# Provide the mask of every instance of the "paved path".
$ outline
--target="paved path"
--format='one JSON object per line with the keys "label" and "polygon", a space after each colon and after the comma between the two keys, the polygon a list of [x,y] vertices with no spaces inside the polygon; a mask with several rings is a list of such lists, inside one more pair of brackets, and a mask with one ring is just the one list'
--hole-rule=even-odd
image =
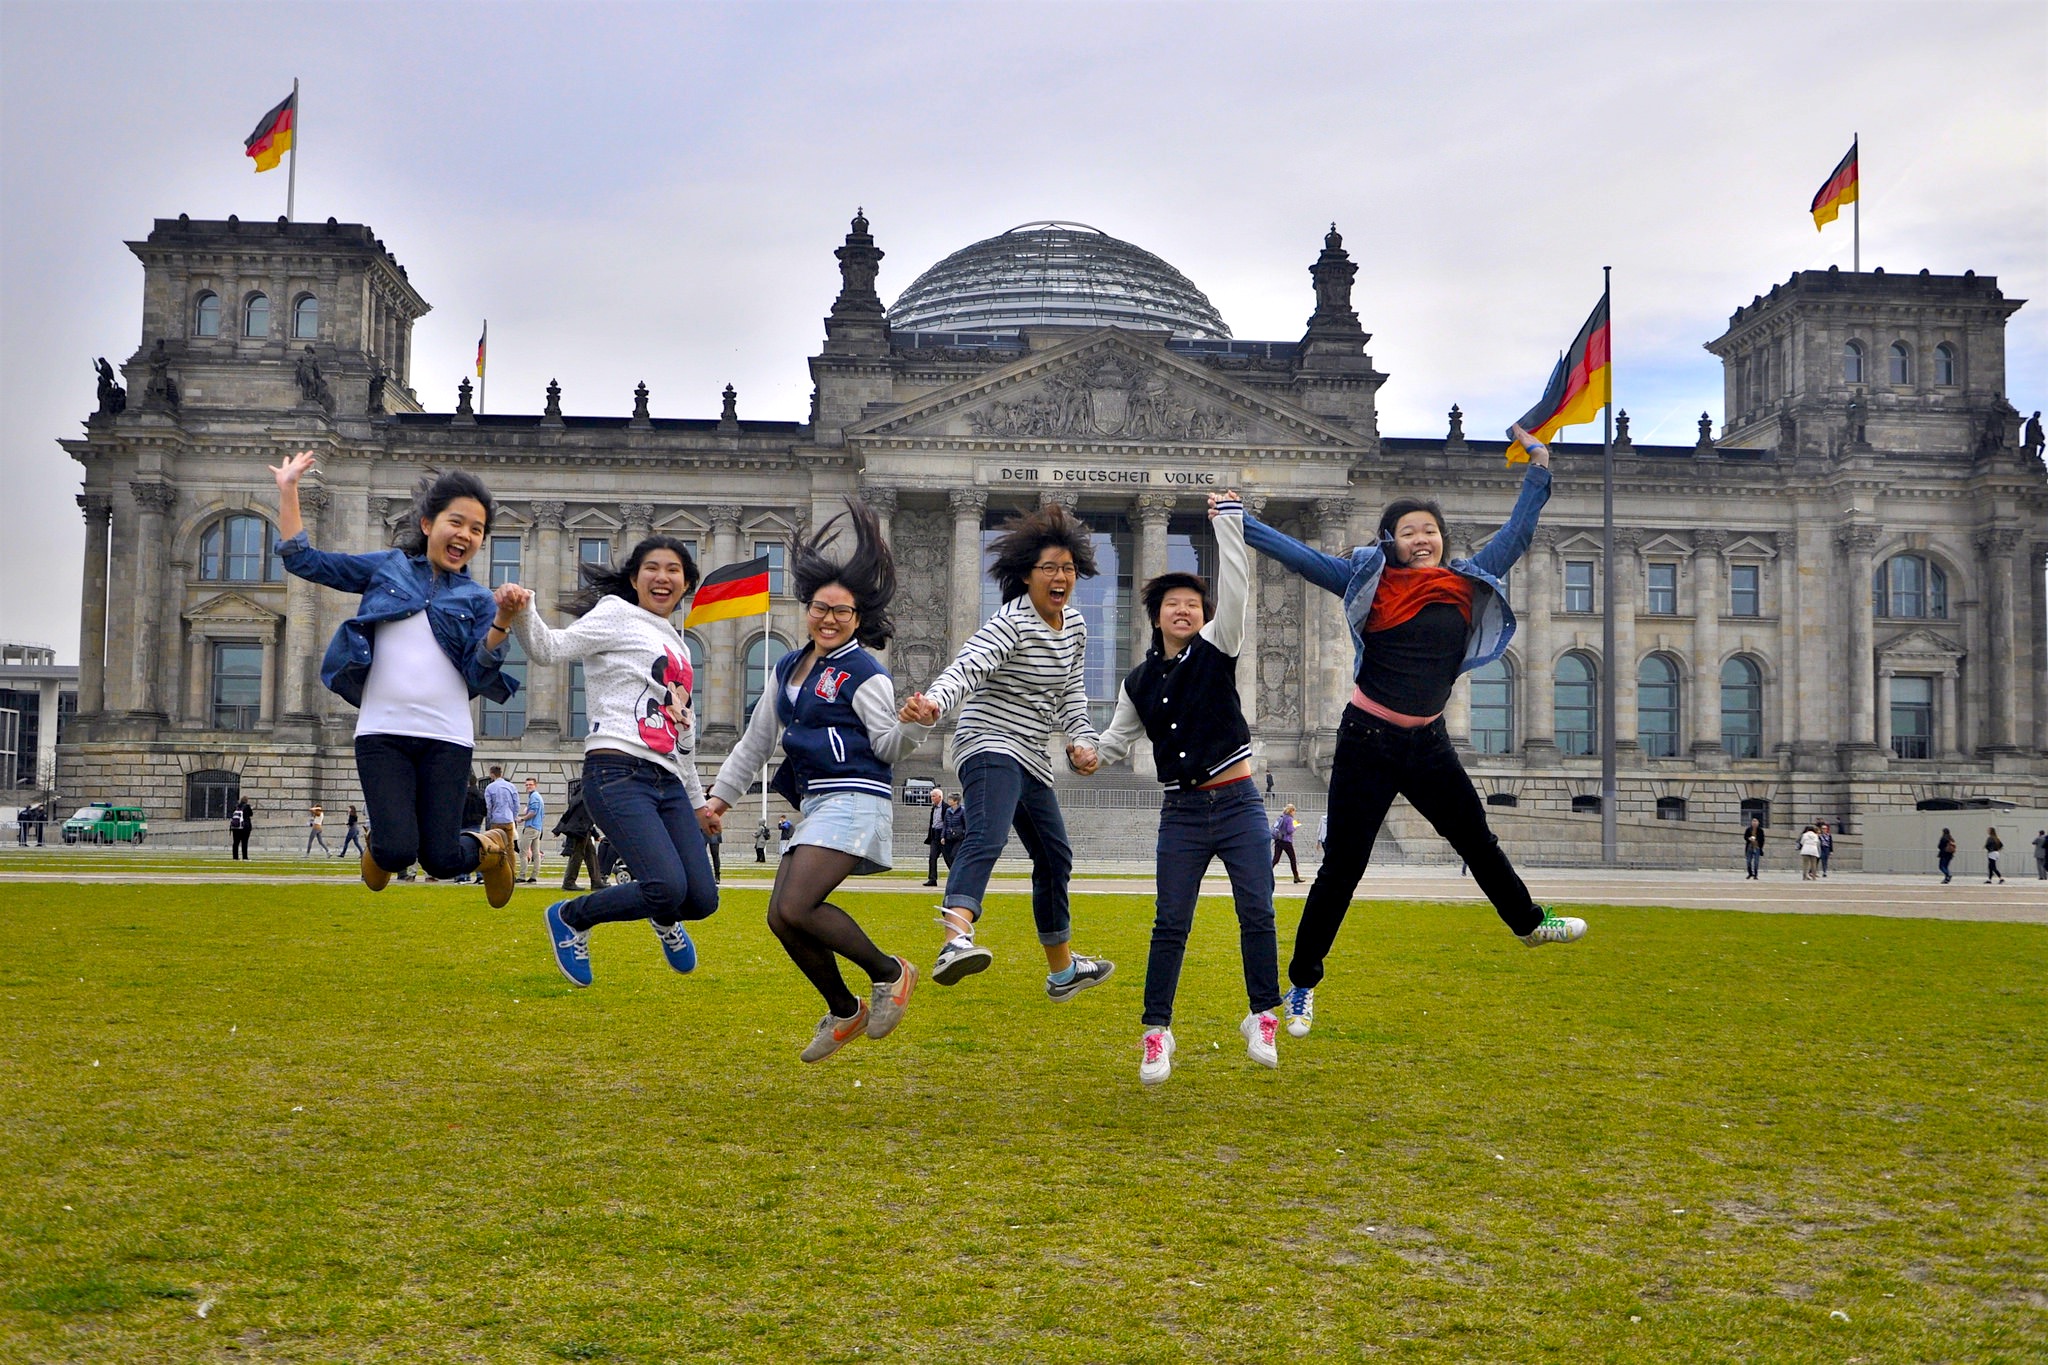
{"label": "paved path", "polygon": [[[1770,913],[1847,914],[2048,924],[2048,882],[2015,876],[2002,885],[1959,879],[1945,887],[1934,877],[1840,872],[1812,884],[1782,873],[1752,882],[1733,871],[1656,872],[1537,868],[1524,873],[1534,894],[1546,903],[1569,905],[1646,905]],[[148,866],[125,870],[85,852],[74,869],[27,868],[0,853],[0,884],[37,882],[194,884],[253,882],[268,884],[345,884],[339,876],[265,870],[262,862],[238,864],[199,856],[172,870],[166,864],[185,861],[154,856]],[[1369,869],[1356,894],[1360,900],[1483,901],[1475,883],[1448,867]],[[1082,865],[1072,887],[1074,895],[1151,894],[1151,868],[1136,864]],[[760,865],[736,863],[728,867],[724,887],[766,890],[771,882]],[[890,876],[864,881],[862,890],[918,892],[924,890],[914,878]],[[1003,873],[990,887],[996,892],[1029,893],[1029,878]],[[1282,905],[1305,894],[1309,885],[1284,882],[1276,889]],[[1228,881],[1216,875],[1204,882],[1204,895],[1229,896]],[[449,886],[448,894],[475,894],[469,889]]]}

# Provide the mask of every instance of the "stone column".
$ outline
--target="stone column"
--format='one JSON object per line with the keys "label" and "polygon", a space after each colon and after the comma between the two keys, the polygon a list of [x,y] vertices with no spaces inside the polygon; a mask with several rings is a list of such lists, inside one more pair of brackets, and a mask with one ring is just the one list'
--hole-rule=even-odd
{"label": "stone column", "polygon": [[1803,661],[1799,647],[1800,587],[1797,532],[1788,528],[1775,533],[1779,557],[1775,563],[1779,625],[1777,650],[1779,679],[1778,704],[1774,714],[1767,718],[1766,731],[1776,729],[1780,737],[1774,747],[1779,750],[1792,750],[1802,734]]}
{"label": "stone column", "polygon": [[1554,591],[1555,553],[1559,538],[1556,529],[1539,525],[1535,530],[1529,552],[1525,557],[1527,593],[1521,691],[1523,702],[1522,749],[1528,758],[1545,764],[1554,760],[1556,752],[1551,621]]}
{"label": "stone column", "polygon": [[[556,605],[563,592],[563,549],[565,502],[539,499],[531,504],[535,534],[533,560],[524,583],[535,593],[534,608],[551,622],[555,617]],[[563,735],[568,663],[545,667],[529,662],[527,673],[527,707],[526,744],[544,748],[559,743]]]}
{"label": "stone column", "polygon": [[2030,547],[2026,563],[2032,606],[2030,614],[2032,622],[2031,639],[2028,650],[2028,672],[2032,674],[2033,737],[2035,750],[2048,755],[2048,574],[2048,542],[2036,542]]}
{"label": "stone column", "polygon": [[138,554],[136,579],[132,587],[140,608],[136,634],[130,644],[133,651],[128,697],[132,711],[161,716],[165,710],[159,691],[159,666],[164,648],[164,614],[166,601],[175,591],[175,586],[167,581],[168,541],[167,519],[177,500],[177,489],[167,482],[136,480],[129,485],[139,511],[137,531]]}
{"label": "stone column", "polygon": [[[1316,690],[1321,704],[1310,711],[1305,687],[1304,714],[1314,716],[1316,725],[1333,731],[1354,687],[1354,654],[1340,598],[1304,581],[1310,611],[1304,617],[1304,630],[1315,629],[1322,637]],[[1311,505],[1308,529],[1311,542],[1327,553],[1342,555],[1349,550],[1349,499],[1336,497],[1315,499]]]}
{"label": "stone column", "polygon": [[82,579],[83,589],[80,625],[80,665],[78,710],[81,715],[96,714],[105,708],[105,679],[109,530],[113,498],[103,491],[78,494],[76,501],[86,520],[86,538]]}
{"label": "stone column", "polygon": [[1835,541],[1845,557],[1847,599],[1843,613],[1847,628],[1848,728],[1841,741],[1852,747],[1872,747],[1875,743],[1874,649],[1874,612],[1872,594],[1872,560],[1878,532],[1871,526],[1850,524],[1839,528]]}
{"label": "stone column", "polygon": [[[707,736],[717,735],[732,744],[746,723],[743,692],[744,662],[738,620],[715,621],[703,628],[712,701],[705,723]],[[713,504],[705,507],[705,516],[712,529],[712,563],[715,568],[736,562],[741,507],[733,504]]]}
{"label": "stone column", "polygon": [[2014,556],[2021,540],[2018,528],[2002,527],[1986,530],[1977,537],[1977,548],[1985,560],[1987,595],[1987,641],[1991,658],[1987,678],[1991,742],[1985,748],[1993,753],[2017,751],[2015,718],[2018,681],[2014,658],[2021,645],[2016,633]]}
{"label": "stone column", "polygon": [[211,645],[211,636],[195,631],[190,635],[187,651],[187,676],[185,682],[185,720],[193,724],[208,728],[212,725],[211,709],[207,692],[208,656]]}
{"label": "stone column", "polygon": [[623,530],[624,544],[622,548],[621,562],[629,556],[634,546],[651,534],[654,511],[653,504],[646,502],[621,503],[619,510],[624,526]]}
{"label": "stone column", "polygon": [[1172,493],[1148,492],[1139,495],[1136,504],[1138,530],[1133,578],[1132,662],[1142,660],[1150,647],[1152,628],[1139,595],[1145,582],[1167,570],[1167,546],[1168,524],[1176,499]]}
{"label": "stone column", "polygon": [[1633,762],[1639,750],[1638,665],[1635,633],[1637,596],[1644,580],[1638,553],[1643,537],[1638,530],[1617,528],[1615,535],[1616,562],[1607,568],[1612,577],[1608,586],[1615,623],[1615,659],[1608,661],[1608,672],[1616,690],[1615,735],[1617,759]]}
{"label": "stone column", "polygon": [[[287,724],[311,724],[316,721],[315,708],[319,687],[315,674],[319,661],[320,646],[315,634],[318,624],[321,590],[308,580],[287,574],[284,658],[277,670],[283,685],[282,714]],[[299,502],[308,540],[315,546],[323,544],[322,521],[333,502],[327,488],[311,483],[300,487]],[[267,682],[265,704],[271,703]]]}
{"label": "stone column", "polygon": [[1694,604],[1693,657],[1693,741],[1690,749],[1695,756],[1721,754],[1720,665],[1720,619],[1722,608],[1721,552],[1729,537],[1718,530],[1699,530],[1693,534]]}
{"label": "stone column", "polygon": [[1957,745],[1957,694],[1958,672],[1952,660],[1942,673],[1940,685],[1939,710],[1937,718],[1938,747],[1937,756],[1944,759],[1960,758]]}
{"label": "stone column", "polygon": [[277,630],[273,627],[269,638],[263,641],[258,724],[267,731],[274,724],[276,715],[275,702],[278,690],[279,652]]}
{"label": "stone column", "polygon": [[1889,665],[1875,669],[1874,706],[1875,743],[1880,751],[1888,756],[1891,750],[1893,736],[1889,708],[1890,694],[1895,673]]}
{"label": "stone column", "polygon": [[949,662],[980,623],[981,543],[981,524],[987,500],[987,493],[979,488],[951,490],[948,501],[954,517],[951,559],[951,592],[948,637],[945,659]]}
{"label": "stone column", "polygon": [[860,499],[875,513],[885,542],[889,540],[893,530],[893,519],[899,504],[899,490],[893,486],[865,484],[859,490]]}

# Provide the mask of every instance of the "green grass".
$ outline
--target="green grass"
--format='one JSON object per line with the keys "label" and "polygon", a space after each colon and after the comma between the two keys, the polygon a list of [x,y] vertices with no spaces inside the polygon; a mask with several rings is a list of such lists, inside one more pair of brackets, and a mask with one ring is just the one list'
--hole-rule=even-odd
{"label": "green grass", "polygon": [[[762,893],[734,891],[698,935],[705,965],[690,979],[667,972],[643,923],[597,930],[594,989],[573,992],[547,960],[535,890],[495,913],[469,888],[10,885],[0,894],[0,1351],[4,1361],[1219,1361],[2022,1361],[2047,1353],[2048,931],[2019,925],[1605,909],[1583,944],[1529,953],[1474,907],[1360,906],[1339,942],[1311,1040],[1282,1039],[1277,1073],[1249,1065],[1234,1028],[1244,1005],[1228,906],[1204,903],[1181,990],[1177,1071],[1156,1093],[1137,1085],[1135,1038],[1150,902],[1141,896],[1082,898],[1080,946],[1120,961],[1115,980],[1067,1005],[1045,1000],[1024,902],[996,897],[984,931],[996,969],[950,991],[924,985],[898,1035],[807,1068],[794,1058],[820,1008],[762,926]],[[923,893],[847,896],[882,944],[927,961],[936,931]]]}

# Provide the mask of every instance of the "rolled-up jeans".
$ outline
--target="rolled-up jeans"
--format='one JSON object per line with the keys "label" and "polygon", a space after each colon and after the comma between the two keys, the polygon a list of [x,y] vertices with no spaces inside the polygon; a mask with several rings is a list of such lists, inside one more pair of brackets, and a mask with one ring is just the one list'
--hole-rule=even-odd
{"label": "rolled-up jeans", "polygon": [[963,909],[978,922],[988,883],[1013,827],[1032,861],[1033,913],[1040,944],[1048,946],[1067,942],[1072,937],[1068,888],[1072,867],[1072,853],[1053,788],[1025,771],[1017,760],[1002,754],[984,753],[969,756],[958,768],[968,829],[948,876],[942,903],[948,908]]}
{"label": "rolled-up jeans", "polygon": [[591,816],[623,858],[634,878],[627,884],[603,887],[562,907],[561,918],[569,928],[580,931],[602,923],[644,918],[662,924],[707,918],[717,910],[718,893],[702,832],[682,781],[663,766],[621,752],[600,750],[585,755],[582,792]]}
{"label": "rolled-up jeans", "polygon": [[1254,782],[1246,778],[1216,788],[1167,792],[1162,805],[1157,843],[1157,898],[1144,993],[1143,1024],[1149,1027],[1170,1027],[1179,976],[1203,876],[1213,858],[1221,857],[1230,878],[1239,925],[1242,967],[1249,1008],[1254,1013],[1275,1008],[1280,1002],[1273,902],[1273,867],[1266,857],[1270,838],[1265,809]]}

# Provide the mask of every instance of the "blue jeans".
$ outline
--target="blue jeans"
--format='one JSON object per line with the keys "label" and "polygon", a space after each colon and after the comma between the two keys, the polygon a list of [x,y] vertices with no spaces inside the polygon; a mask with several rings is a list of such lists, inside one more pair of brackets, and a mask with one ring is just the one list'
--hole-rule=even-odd
{"label": "blue jeans", "polygon": [[1746,875],[1752,878],[1757,876],[1759,870],[1761,854],[1760,850],[1752,849],[1745,849]]}
{"label": "blue jeans", "polygon": [[708,918],[718,907],[717,890],[703,835],[682,782],[663,766],[622,753],[597,751],[585,756],[582,792],[591,816],[626,862],[634,880],[624,885],[603,887],[562,907],[563,924],[579,932],[596,924],[644,918],[660,924]]}
{"label": "blue jeans", "polygon": [[475,840],[462,837],[462,813],[473,753],[471,748],[440,740],[401,735],[369,734],[356,737],[354,747],[371,830],[370,849],[373,861],[386,872],[404,872],[416,859],[429,877],[454,879],[477,869],[481,847]]}
{"label": "blue jeans", "polygon": [[959,768],[968,831],[948,875],[943,901],[945,907],[965,909],[977,922],[982,915],[982,898],[1013,827],[1032,861],[1033,914],[1041,945],[1065,944],[1072,937],[1068,888],[1073,859],[1063,820],[1051,787],[1027,773],[1018,761],[1005,755],[986,753],[970,756]]}
{"label": "blue jeans", "polygon": [[1175,995],[1202,879],[1213,857],[1221,857],[1230,877],[1239,925],[1243,975],[1251,1011],[1274,1009],[1280,1002],[1271,863],[1266,859],[1270,836],[1264,805],[1253,782],[1244,779],[1214,789],[1168,791],[1162,805],[1157,845],[1157,898],[1144,993],[1143,1025],[1170,1027]]}

